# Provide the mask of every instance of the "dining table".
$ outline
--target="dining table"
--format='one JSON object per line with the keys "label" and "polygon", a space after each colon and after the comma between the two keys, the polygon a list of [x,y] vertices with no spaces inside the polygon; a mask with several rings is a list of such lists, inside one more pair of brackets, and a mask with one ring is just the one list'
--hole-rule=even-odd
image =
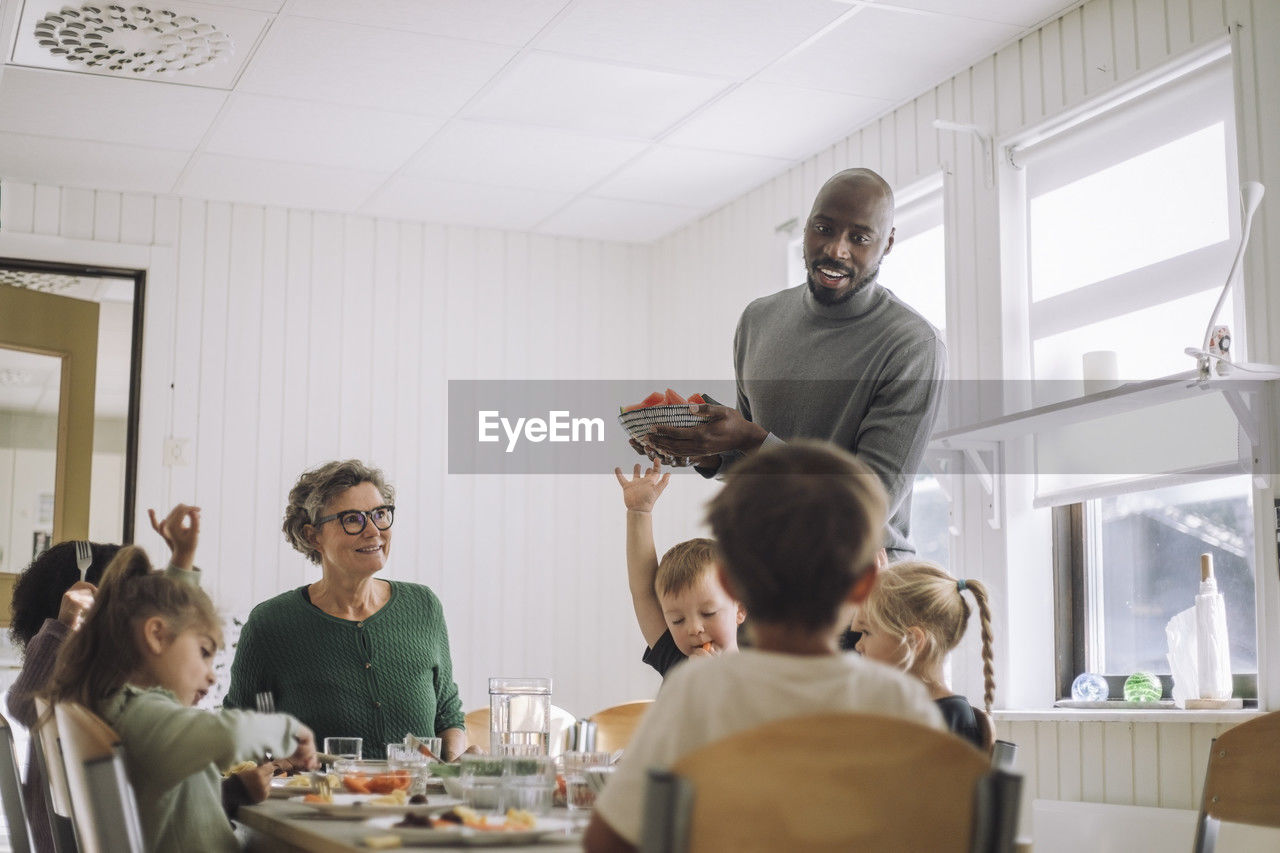
{"label": "dining table", "polygon": [[[296,800],[272,798],[252,806],[241,806],[235,818],[242,828],[248,850],[290,853],[366,853],[371,849],[364,841],[373,836],[386,836],[390,832],[382,825],[366,820],[353,820],[328,817]],[[426,846],[444,850],[457,850],[480,846],[491,847],[501,844],[503,850],[545,853],[582,850],[582,833],[547,835],[534,842],[506,845],[498,832],[485,832],[480,838],[462,839],[456,844],[440,844],[433,841],[427,846],[414,841],[403,841],[403,847]],[[568,817],[568,810],[557,807],[552,810],[551,817],[565,821]]]}

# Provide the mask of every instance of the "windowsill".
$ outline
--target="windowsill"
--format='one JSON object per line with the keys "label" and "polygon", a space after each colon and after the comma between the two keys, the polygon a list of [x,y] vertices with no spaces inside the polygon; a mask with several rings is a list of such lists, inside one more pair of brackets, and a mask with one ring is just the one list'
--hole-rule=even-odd
{"label": "windowsill", "polygon": [[1240,723],[1266,713],[1256,708],[1247,708],[1236,710],[1185,710],[1174,707],[1159,707],[1150,709],[1088,709],[1056,708],[1041,710],[993,710],[993,718],[998,722],[1142,722],[1168,723]]}

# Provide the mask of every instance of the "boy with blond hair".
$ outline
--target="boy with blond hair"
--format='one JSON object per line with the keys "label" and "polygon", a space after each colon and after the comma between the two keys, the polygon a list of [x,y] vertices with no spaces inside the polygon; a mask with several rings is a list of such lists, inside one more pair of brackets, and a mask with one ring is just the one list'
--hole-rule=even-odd
{"label": "boy with blond hair", "polygon": [[660,463],[656,463],[642,472],[640,464],[635,465],[632,479],[615,469],[627,511],[627,569],[634,610],[647,647],[642,659],[665,678],[670,669],[690,657],[707,657],[737,650],[737,629],[747,615],[744,607],[727,594],[716,576],[714,541],[699,537],[675,545],[657,560],[652,527],[652,509],[669,482],[670,473],[662,473]]}
{"label": "boy with blond hair", "polygon": [[922,684],[889,667],[839,650],[839,636],[876,581],[875,554],[881,543],[886,509],[886,492],[874,472],[845,451],[826,443],[802,440],[760,450],[744,459],[728,476],[725,488],[709,504],[708,520],[716,537],[720,580],[728,594],[741,600],[752,616],[746,629],[754,645],[735,655],[692,661],[673,673],[639,727],[620,766],[600,796],[584,840],[588,852],[634,850],[640,841],[647,769],[670,767],[679,757],[706,744],[777,719],[826,712],[870,713],[901,718],[942,730],[942,717]]}

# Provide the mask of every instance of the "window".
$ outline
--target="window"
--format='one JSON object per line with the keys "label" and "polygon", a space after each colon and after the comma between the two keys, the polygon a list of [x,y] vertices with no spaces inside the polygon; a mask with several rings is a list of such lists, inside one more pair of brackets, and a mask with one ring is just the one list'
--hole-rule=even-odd
{"label": "window", "polygon": [[[890,253],[884,260],[879,281],[902,300],[919,312],[945,336],[946,304],[945,249],[943,220],[943,194],[941,184],[935,179],[922,186],[901,191],[895,216],[895,241]],[[931,560],[951,570],[951,502],[935,474],[923,471],[916,476],[912,497],[911,540],[920,559]]]}
{"label": "window", "polygon": [[[1065,132],[1013,152],[1014,161],[1025,170],[1030,354],[1038,404],[1080,394],[1083,354],[1096,349],[1116,352],[1121,380],[1150,379],[1193,369],[1185,347],[1198,346],[1232,258],[1239,227],[1230,61],[1220,56]],[[1209,400],[1171,412],[1157,408],[1132,416],[1114,434],[1162,436],[1162,441],[1119,441],[1112,457],[1095,443],[1091,458],[1063,452],[1084,434],[1084,427],[1069,427],[1036,441],[1037,504],[1055,506],[1053,527],[1057,593],[1059,690],[1067,697],[1075,674],[1090,670],[1112,677],[1112,699],[1127,675],[1143,669],[1167,676],[1165,625],[1175,614],[1195,604],[1200,553],[1211,553],[1226,601],[1238,695],[1256,695],[1256,641],[1251,484],[1248,477],[1221,476],[1225,465],[1237,460],[1235,423]],[[1230,298],[1219,320],[1240,329]],[[1182,473],[1176,486],[1161,473]],[[1142,470],[1121,467],[1141,458]]]}

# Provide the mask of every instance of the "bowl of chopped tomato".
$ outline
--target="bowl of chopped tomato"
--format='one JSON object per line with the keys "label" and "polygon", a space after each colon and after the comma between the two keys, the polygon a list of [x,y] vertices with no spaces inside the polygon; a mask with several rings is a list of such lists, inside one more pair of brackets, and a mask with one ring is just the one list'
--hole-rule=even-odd
{"label": "bowl of chopped tomato", "polygon": [[386,761],[347,761],[338,763],[335,769],[346,791],[352,793],[386,795],[398,790],[408,790],[413,781],[413,770],[401,768],[392,769]]}

